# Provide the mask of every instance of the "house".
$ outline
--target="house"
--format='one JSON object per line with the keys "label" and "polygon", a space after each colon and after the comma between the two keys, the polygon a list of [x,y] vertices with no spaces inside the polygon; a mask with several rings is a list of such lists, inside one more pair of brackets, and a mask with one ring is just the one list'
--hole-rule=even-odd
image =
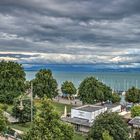
{"label": "house", "polygon": [[88,133],[91,126],[92,126],[94,121],[98,115],[105,112],[106,110],[107,112],[107,107],[102,106],[86,105],[84,106],[73,108],[71,110],[71,117],[63,117],[62,120],[66,122],[70,123],[74,125],[76,131],[83,132],[87,133],[87,131]]}
{"label": "house", "polygon": [[121,110],[121,105],[111,104],[107,104],[103,105],[85,105],[80,107],[76,107],[71,109],[71,116],[67,118],[65,114],[62,118],[63,121],[73,124],[71,125],[74,125],[76,131],[81,132],[88,133],[96,118],[98,116],[102,113],[106,112],[107,111],[116,112],[120,112]]}
{"label": "house", "polygon": [[138,116],[129,121],[129,125],[131,126],[131,136],[134,137],[136,133],[136,132],[140,130],[140,116]]}

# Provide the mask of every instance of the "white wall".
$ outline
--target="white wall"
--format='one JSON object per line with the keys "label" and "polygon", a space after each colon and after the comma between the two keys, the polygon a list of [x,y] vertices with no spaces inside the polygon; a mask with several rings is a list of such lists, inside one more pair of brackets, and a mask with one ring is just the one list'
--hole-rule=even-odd
{"label": "white wall", "polygon": [[90,121],[91,121],[92,112],[91,114],[91,112],[80,111],[82,110],[71,109],[71,118],[77,117],[78,118],[86,119]]}
{"label": "white wall", "polygon": [[92,120],[90,121],[94,121],[98,115],[99,116],[102,112],[103,114],[106,110],[107,112],[107,107],[105,107],[101,109],[94,112],[92,112]]}
{"label": "white wall", "polygon": [[107,112],[107,107],[105,107],[103,108],[93,112],[89,112],[75,109],[71,109],[71,118],[75,118],[73,117],[79,118],[86,119],[90,122],[93,122],[98,115],[105,112],[106,110]]}
{"label": "white wall", "polygon": [[121,105],[119,105],[110,109],[111,112],[121,112]]}

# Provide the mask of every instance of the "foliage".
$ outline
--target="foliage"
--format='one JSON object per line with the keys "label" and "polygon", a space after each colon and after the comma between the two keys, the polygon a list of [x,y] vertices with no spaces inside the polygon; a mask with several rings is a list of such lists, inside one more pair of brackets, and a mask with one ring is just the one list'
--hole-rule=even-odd
{"label": "foliage", "polygon": [[111,99],[112,103],[119,103],[121,99],[121,98],[117,93],[113,93],[112,96],[112,101]]}
{"label": "foliage", "polygon": [[76,89],[73,83],[68,81],[67,81],[63,82],[63,84],[61,86],[61,91],[65,94],[66,94],[71,97],[72,95],[76,94]]}
{"label": "foliage", "polygon": [[140,116],[140,105],[136,105],[132,107],[131,110],[131,116],[133,117]]}
{"label": "foliage", "polygon": [[79,87],[79,92],[78,92],[80,99],[83,103],[88,103],[92,104],[96,102],[94,101],[104,101],[111,100],[112,96],[112,90],[109,88],[111,87],[109,87],[95,79],[94,77],[87,77],[89,78],[84,79],[81,83]]}
{"label": "foliage", "polygon": [[106,112],[98,116],[94,123],[94,124],[91,129],[90,133],[90,137],[94,140],[103,140],[102,135],[105,131],[108,131],[111,137],[115,140],[129,140],[129,136],[128,129],[127,125],[123,120],[117,113]]}
{"label": "foliage", "polygon": [[135,140],[140,140],[140,130],[137,130],[135,134]]}
{"label": "foliage", "polygon": [[4,113],[0,108],[0,133],[5,133],[7,131],[8,127],[6,126],[8,126],[8,122],[6,117],[5,117],[3,113]]}
{"label": "foliage", "polygon": [[109,135],[109,132],[108,131],[104,131],[102,135],[103,139],[104,140],[113,140],[113,137]]}
{"label": "foliage", "polygon": [[56,81],[53,77],[51,70],[42,69],[36,74],[36,78],[33,81],[33,93],[35,98],[36,94],[39,98],[45,97],[43,96],[47,96],[47,97],[52,99],[53,98],[57,96],[58,95],[58,91],[57,86],[58,86]]}
{"label": "foliage", "polygon": [[1,61],[0,64],[0,80],[1,78],[0,85],[0,102],[2,103],[6,103],[10,104],[13,103],[14,98],[18,96],[25,91],[25,84],[24,86],[25,78],[25,73],[22,66],[19,64],[15,62],[9,62]]}
{"label": "foliage", "polygon": [[[31,121],[31,103],[30,99],[17,99],[14,104],[14,106],[12,110],[12,116],[16,117],[15,118],[19,119],[19,122],[23,123]],[[33,112],[35,115],[35,108],[33,105]],[[21,107],[21,103],[22,101],[22,105]]]}
{"label": "foliage", "polygon": [[140,101],[140,89],[138,89],[134,87],[130,88],[126,93],[126,101],[135,103],[139,103]]}
{"label": "foliage", "polygon": [[51,100],[50,100],[46,98],[42,101],[42,103],[40,108],[40,112],[36,115],[33,123],[30,129],[27,133],[24,138],[26,140],[33,140],[31,139],[38,140],[42,140],[40,139],[47,140],[71,140],[73,139],[74,131],[72,126],[64,123],[64,122],[61,121],[59,116],[57,112],[56,112],[51,104]]}

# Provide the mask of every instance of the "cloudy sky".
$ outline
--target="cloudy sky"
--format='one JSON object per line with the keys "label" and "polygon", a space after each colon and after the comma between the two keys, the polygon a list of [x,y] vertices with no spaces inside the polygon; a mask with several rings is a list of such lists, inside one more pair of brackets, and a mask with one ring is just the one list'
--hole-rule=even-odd
{"label": "cloudy sky", "polygon": [[8,60],[17,61],[24,64],[25,67],[29,67],[34,65],[59,64],[89,64],[101,67],[122,68],[140,68],[140,0],[0,0],[0,60]]}

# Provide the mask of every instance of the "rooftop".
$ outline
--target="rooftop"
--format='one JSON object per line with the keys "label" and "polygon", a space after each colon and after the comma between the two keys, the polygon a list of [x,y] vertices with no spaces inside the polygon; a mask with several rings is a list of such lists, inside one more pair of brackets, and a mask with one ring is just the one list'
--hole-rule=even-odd
{"label": "rooftop", "polygon": [[119,104],[105,104],[103,105],[109,109],[119,106],[121,105]]}
{"label": "rooftop", "polygon": [[129,121],[129,124],[134,125],[132,126],[139,127],[140,129],[140,117],[138,117],[140,116],[136,117]]}
{"label": "rooftop", "polygon": [[74,108],[74,109],[82,111],[91,112],[92,112],[105,108],[104,106],[97,106],[89,105],[85,105],[87,106],[77,107],[79,108]]}
{"label": "rooftop", "polygon": [[68,117],[62,118],[63,121],[68,122],[73,124],[77,124],[85,126],[87,126],[91,127],[92,126],[92,122],[91,124],[88,120],[74,117],[75,118]]}

